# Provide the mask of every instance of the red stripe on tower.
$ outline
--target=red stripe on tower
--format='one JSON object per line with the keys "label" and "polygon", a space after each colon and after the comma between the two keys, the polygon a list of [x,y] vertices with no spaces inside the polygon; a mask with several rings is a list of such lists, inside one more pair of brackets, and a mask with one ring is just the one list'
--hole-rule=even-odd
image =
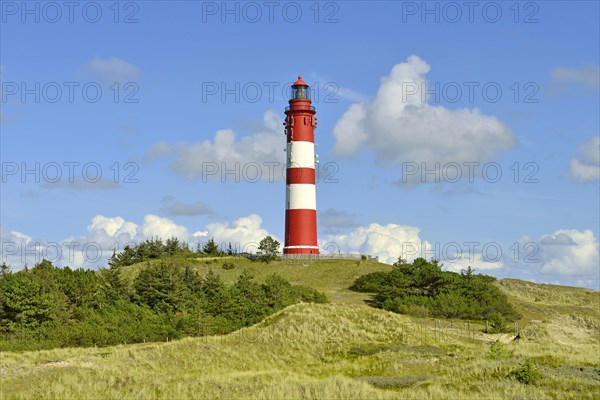
{"label": "red stripe on tower", "polygon": [[314,108],[311,104],[309,87],[299,76],[297,81],[292,85],[292,91],[289,105],[286,109],[285,131],[287,138],[286,202],[284,254],[319,254],[317,240],[316,203],[315,170],[314,131],[317,125]]}

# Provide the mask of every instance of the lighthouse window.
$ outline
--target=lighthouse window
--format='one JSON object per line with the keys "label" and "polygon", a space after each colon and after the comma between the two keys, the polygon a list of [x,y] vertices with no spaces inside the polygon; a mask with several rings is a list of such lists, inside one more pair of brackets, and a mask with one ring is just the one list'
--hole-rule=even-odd
{"label": "lighthouse window", "polygon": [[292,98],[295,99],[304,98],[308,99],[309,97],[309,91],[308,87],[304,86],[295,86],[294,88],[293,86]]}

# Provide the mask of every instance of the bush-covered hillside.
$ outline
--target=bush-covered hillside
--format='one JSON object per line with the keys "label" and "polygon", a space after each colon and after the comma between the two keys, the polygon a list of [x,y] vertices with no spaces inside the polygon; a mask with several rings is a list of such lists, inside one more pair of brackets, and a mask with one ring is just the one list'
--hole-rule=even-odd
{"label": "bush-covered hillside", "polygon": [[221,277],[210,269],[202,278],[192,266],[180,266],[163,259],[153,263],[147,262],[140,267],[132,283],[123,277],[123,267],[114,266],[98,271],[54,267],[49,261],[44,260],[33,268],[12,273],[5,265],[0,276],[0,350],[25,350],[77,346],[101,346],[149,341],[162,341],[189,336],[227,333],[255,323],[274,312],[299,301],[327,302],[325,295],[309,287],[294,286],[277,274],[268,275],[262,283],[257,283],[248,271],[239,271],[234,283],[225,283]]}
{"label": "bush-covered hillside", "polygon": [[493,283],[496,279],[490,276],[474,274],[470,267],[459,274],[442,270],[441,266],[436,260],[428,261],[422,258],[417,258],[411,264],[400,259],[394,265],[394,270],[387,272],[375,272],[364,275],[357,279],[352,287],[356,291],[377,293],[372,304],[389,311],[414,315],[492,321],[492,328],[498,331],[504,330],[505,322],[518,320],[521,316],[508,301],[507,296],[498,289]]}

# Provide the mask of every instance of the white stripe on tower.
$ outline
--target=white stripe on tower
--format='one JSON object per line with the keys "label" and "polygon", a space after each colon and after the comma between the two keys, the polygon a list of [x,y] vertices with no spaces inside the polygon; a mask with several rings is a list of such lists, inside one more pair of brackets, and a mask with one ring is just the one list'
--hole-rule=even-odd
{"label": "white stripe on tower", "polygon": [[286,191],[286,195],[287,209],[299,209],[316,210],[316,189],[314,184],[292,184],[288,186],[288,190]]}
{"label": "white stripe on tower", "polygon": [[315,147],[313,142],[297,141],[292,141],[287,144],[287,153],[288,155],[287,168],[315,168],[315,156],[314,147]]}

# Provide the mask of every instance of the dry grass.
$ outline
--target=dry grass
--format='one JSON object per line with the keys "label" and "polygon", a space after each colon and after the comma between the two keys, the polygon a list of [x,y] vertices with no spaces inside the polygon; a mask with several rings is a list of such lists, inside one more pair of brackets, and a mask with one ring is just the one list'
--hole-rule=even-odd
{"label": "dry grass", "polygon": [[[581,289],[537,285],[511,280],[498,282],[517,306],[544,313],[545,322],[523,323],[522,339],[506,344],[508,357],[501,359],[489,359],[489,343],[494,337],[481,333],[478,326],[473,332],[465,332],[463,322],[421,320],[368,307],[347,289],[356,275],[390,267],[375,263],[282,262],[272,264],[242,263],[233,271],[222,270],[218,264],[196,266],[204,272],[211,267],[229,280],[235,279],[243,267],[252,269],[259,280],[276,271],[295,283],[312,285],[326,291],[333,300],[332,304],[299,304],[287,308],[256,325],[227,335],[185,339],[168,343],[150,343],[103,348],[67,349],[20,353],[3,353],[0,361],[1,399],[51,398],[62,399],[155,399],[195,398],[200,399],[470,399],[515,398],[556,399],[594,399],[600,390],[600,364],[597,332],[600,316],[594,299],[599,294]],[[543,373],[539,385],[524,385],[509,377],[510,372],[528,358],[534,358]]]}

